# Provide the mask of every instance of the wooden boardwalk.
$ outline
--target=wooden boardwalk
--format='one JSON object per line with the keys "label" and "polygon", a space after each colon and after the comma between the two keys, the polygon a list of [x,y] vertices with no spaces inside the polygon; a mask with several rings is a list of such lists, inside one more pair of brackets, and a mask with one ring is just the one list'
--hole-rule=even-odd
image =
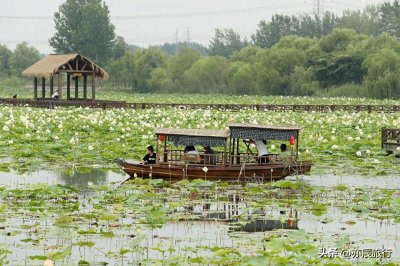
{"label": "wooden boardwalk", "polygon": [[328,112],[343,111],[352,113],[353,112],[370,112],[396,113],[400,112],[400,105],[306,105],[265,104],[250,105],[238,104],[185,104],[163,103],[130,103],[123,101],[110,101],[98,100],[94,101],[86,100],[59,100],[43,99],[35,101],[31,99],[0,98],[0,104],[12,106],[26,106],[40,108],[47,108],[51,109],[57,107],[67,107],[98,108],[107,109],[114,108],[137,109],[175,108],[180,109],[192,109],[232,111],[251,110],[264,111],[291,112]]}

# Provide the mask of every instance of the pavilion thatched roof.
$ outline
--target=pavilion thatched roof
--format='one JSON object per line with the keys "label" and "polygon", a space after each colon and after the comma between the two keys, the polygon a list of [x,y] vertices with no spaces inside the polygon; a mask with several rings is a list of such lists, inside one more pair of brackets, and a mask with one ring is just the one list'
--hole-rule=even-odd
{"label": "pavilion thatched roof", "polygon": [[45,57],[29,67],[21,73],[23,76],[30,77],[45,78],[47,79],[57,73],[61,70],[68,70],[69,64],[76,60],[80,60],[80,62],[84,62],[86,66],[95,71],[96,75],[97,76],[105,80],[109,78],[108,73],[88,58],[78,54],[74,53],[70,54],[52,54]]}

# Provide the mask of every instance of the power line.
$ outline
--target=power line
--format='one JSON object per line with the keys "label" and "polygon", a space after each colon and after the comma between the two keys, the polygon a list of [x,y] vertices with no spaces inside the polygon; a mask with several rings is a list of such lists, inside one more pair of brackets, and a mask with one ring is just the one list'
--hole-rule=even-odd
{"label": "power line", "polygon": [[[144,14],[142,15],[124,16],[121,15],[117,16],[111,16],[112,19],[121,20],[129,20],[152,19],[173,18],[192,17],[211,16],[224,14],[225,15],[237,14],[257,12],[262,12],[266,10],[271,11],[281,10],[282,9],[293,8],[293,5],[301,5],[305,3],[301,0],[294,3],[277,6],[263,6],[253,7],[238,9],[226,9],[218,10],[198,11],[194,12],[172,13]],[[0,19],[26,20],[52,20],[54,17],[44,16],[12,16],[0,15]]]}

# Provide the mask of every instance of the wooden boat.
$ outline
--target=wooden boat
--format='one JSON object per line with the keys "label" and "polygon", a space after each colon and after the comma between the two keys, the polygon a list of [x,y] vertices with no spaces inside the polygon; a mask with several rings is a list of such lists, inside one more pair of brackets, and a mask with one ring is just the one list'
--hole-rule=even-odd
{"label": "wooden boat", "polygon": [[[116,160],[117,164],[132,178],[158,178],[166,180],[175,181],[186,179],[191,180],[198,179],[245,182],[267,182],[282,179],[291,175],[299,175],[309,173],[313,164],[309,161],[294,160],[298,157],[298,139],[300,127],[294,126],[275,126],[244,124],[231,124],[228,130],[173,129],[160,128],[156,130],[156,150],[157,158],[155,164],[144,164],[137,162],[131,162],[121,159]],[[260,163],[260,156],[254,154],[249,144],[242,141],[247,139],[260,140],[277,140],[281,141],[296,140],[291,150],[294,161],[288,162],[279,161],[276,154],[270,154],[271,163]],[[220,147],[218,151],[211,155],[205,154],[198,156],[189,155],[178,149],[170,149],[170,146],[176,147],[191,145],[207,147]],[[245,152],[240,151],[244,148]]]}

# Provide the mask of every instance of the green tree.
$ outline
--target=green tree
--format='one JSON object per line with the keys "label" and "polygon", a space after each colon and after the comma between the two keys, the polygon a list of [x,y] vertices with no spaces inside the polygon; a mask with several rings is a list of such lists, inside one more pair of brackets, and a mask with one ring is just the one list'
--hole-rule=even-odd
{"label": "green tree", "polygon": [[0,76],[7,76],[10,74],[11,64],[12,52],[4,45],[0,45]]}
{"label": "green tree", "polygon": [[205,57],[201,59],[194,63],[190,69],[184,73],[183,78],[184,82],[184,86],[187,88],[187,92],[198,93],[213,92],[220,91],[224,89],[224,83],[222,78],[222,74],[227,64],[226,58],[221,57],[213,56],[211,57]]}
{"label": "green tree", "polygon": [[135,71],[134,75],[135,79],[135,89],[140,92],[150,92],[154,90],[149,83],[151,78],[151,74],[153,70],[160,67],[164,68],[166,67],[167,59],[166,55],[161,52],[159,48],[154,47],[150,47],[150,48],[142,50],[135,52]]}
{"label": "green tree", "polygon": [[13,53],[11,57],[11,65],[13,74],[20,76],[23,70],[24,70],[31,65],[36,62],[40,59],[40,55],[38,50],[35,48],[30,46],[25,42],[21,42],[23,43],[18,44]]}
{"label": "green tree", "polygon": [[120,58],[116,59],[112,61],[108,64],[107,69],[110,75],[110,82],[115,86],[126,88],[133,90],[135,86],[135,55],[131,52],[126,52],[125,55]]}
{"label": "green tree", "polygon": [[400,37],[400,5],[399,1],[395,0],[393,3],[387,2],[386,2],[381,5],[379,15],[380,13],[380,27],[382,32],[386,32],[393,36],[395,36],[398,40]]}
{"label": "green tree", "polygon": [[256,74],[254,70],[253,69],[251,64],[246,63],[239,68],[237,72],[233,75],[230,88],[232,93],[237,94],[254,94],[255,90],[255,86]]}
{"label": "green tree", "polygon": [[210,42],[209,49],[209,54],[213,56],[218,56],[229,57],[235,52],[240,50],[247,45],[247,40],[241,40],[241,36],[232,29],[231,28],[227,29],[215,29],[215,35]]}
{"label": "green tree", "polygon": [[290,75],[289,80],[290,94],[295,95],[305,96],[309,96],[313,95],[320,89],[319,86],[318,82],[314,80],[314,74],[311,68],[307,69],[305,67],[297,66],[294,70],[292,74]]}
{"label": "green tree", "polygon": [[113,45],[112,52],[112,59],[118,59],[124,56],[130,49],[129,50],[129,45],[125,42],[124,38],[120,36],[117,36],[115,40],[114,47]]}
{"label": "green tree", "polygon": [[280,75],[278,71],[270,67],[266,66],[258,65],[257,68],[256,85],[255,83],[257,95],[258,94],[263,95],[276,95],[283,94],[281,89],[282,87],[282,80]]}
{"label": "green tree", "polygon": [[231,60],[234,61],[238,61],[247,62],[251,63],[256,61],[257,60],[257,56],[263,49],[259,47],[253,45],[249,45],[239,51],[235,52],[234,53],[231,57]]}
{"label": "green tree", "polygon": [[194,63],[198,61],[201,57],[201,56],[198,51],[195,50],[190,48],[181,48],[175,55],[170,58],[169,63],[169,69],[170,77],[171,77],[173,81],[177,80],[180,84],[182,81],[183,75],[185,71],[189,70]]}
{"label": "green tree", "polygon": [[399,54],[394,51],[386,48],[376,53],[368,56],[364,61],[363,66],[366,70],[367,74],[364,80],[364,85],[366,88],[367,96],[380,99],[387,98],[393,98],[400,99],[400,77],[398,73],[400,73],[400,58]]}
{"label": "green tree", "polygon": [[110,21],[109,9],[105,3],[101,0],[66,0],[60,7],[58,12],[55,13],[54,18],[56,33],[49,41],[50,45],[54,48],[56,52],[63,53],[75,52],[83,54],[95,60],[100,63],[106,62],[112,55],[112,50],[115,38],[114,27]]}
{"label": "green tree", "polygon": [[172,92],[173,87],[173,83],[171,79],[168,74],[167,70],[164,68],[158,67],[151,72],[150,76],[149,85],[152,89],[153,90],[161,92]]}

